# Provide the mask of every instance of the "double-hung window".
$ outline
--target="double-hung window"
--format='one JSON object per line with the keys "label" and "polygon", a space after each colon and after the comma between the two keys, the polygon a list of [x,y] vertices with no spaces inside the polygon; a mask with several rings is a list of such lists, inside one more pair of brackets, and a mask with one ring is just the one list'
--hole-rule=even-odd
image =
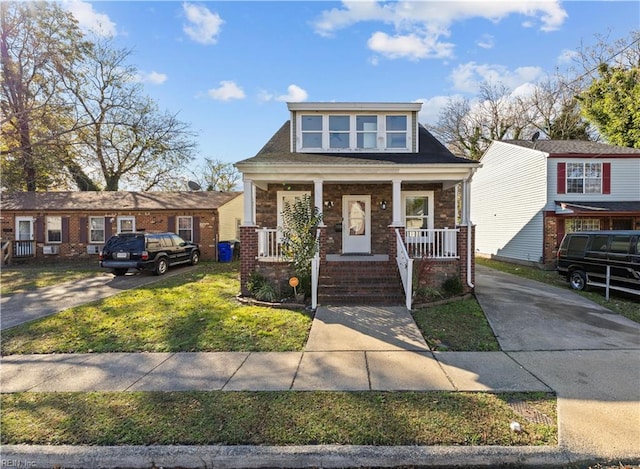
{"label": "double-hung window", "polygon": [[598,194],[602,193],[602,163],[567,163],[566,171],[567,183],[567,193],[590,194]]}
{"label": "double-hung window", "polygon": [[377,116],[373,115],[358,115],[356,118],[356,145],[358,149],[375,149],[377,146],[377,133],[378,127],[377,120]]}
{"label": "double-hung window", "polygon": [[321,149],[323,146],[323,116],[319,115],[302,115],[301,120],[302,147],[308,149]]}
{"label": "double-hung window", "polygon": [[90,243],[105,243],[105,217],[89,217],[89,237]]}
{"label": "double-hung window", "polygon": [[131,216],[122,216],[117,218],[118,233],[129,232],[135,232],[136,228],[135,223],[135,217]]}
{"label": "double-hung window", "polygon": [[62,217],[58,216],[46,216],[46,243],[62,243]]}
{"label": "double-hung window", "polygon": [[408,127],[406,115],[388,115],[386,118],[386,148],[399,149],[403,149],[407,148],[407,131]]}
{"label": "double-hung window", "polygon": [[350,146],[350,116],[346,115],[329,115],[329,147],[332,149],[348,149]]}
{"label": "double-hung window", "polygon": [[190,216],[178,216],[177,219],[178,232],[177,233],[182,239],[189,242],[193,241],[193,218]]}

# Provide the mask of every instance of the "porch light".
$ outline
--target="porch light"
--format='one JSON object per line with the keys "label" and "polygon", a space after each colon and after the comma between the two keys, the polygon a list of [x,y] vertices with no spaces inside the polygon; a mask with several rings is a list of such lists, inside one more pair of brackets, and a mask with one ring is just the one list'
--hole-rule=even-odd
{"label": "porch light", "polygon": [[324,201],[324,206],[327,208],[332,208],[334,205],[333,201]]}
{"label": "porch light", "polygon": [[387,208],[387,203],[386,199],[383,199],[380,203],[380,207],[382,210],[386,210]]}

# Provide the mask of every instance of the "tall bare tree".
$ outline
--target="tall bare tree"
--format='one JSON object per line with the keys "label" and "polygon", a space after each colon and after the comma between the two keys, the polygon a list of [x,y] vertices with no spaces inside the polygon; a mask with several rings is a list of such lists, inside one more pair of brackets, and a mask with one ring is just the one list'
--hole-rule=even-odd
{"label": "tall bare tree", "polygon": [[[4,2],[0,3],[0,101],[2,142],[0,146],[3,173],[9,177],[3,180],[3,187],[11,189],[32,191],[52,185],[63,171],[57,159],[58,153],[56,147],[60,134],[76,128],[70,99],[61,86],[61,79],[68,74],[72,74],[76,63],[82,58],[87,46],[74,18],[57,4],[48,2]],[[66,127],[61,129],[61,122],[66,122]]]}

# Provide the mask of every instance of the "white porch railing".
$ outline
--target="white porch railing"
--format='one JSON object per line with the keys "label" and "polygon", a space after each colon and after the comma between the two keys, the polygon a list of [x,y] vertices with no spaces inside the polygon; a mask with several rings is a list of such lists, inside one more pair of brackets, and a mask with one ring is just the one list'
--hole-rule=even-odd
{"label": "white porch railing", "polygon": [[260,260],[280,262],[285,260],[282,254],[281,232],[276,228],[263,228],[256,230],[258,235],[258,257]]}
{"label": "white porch railing", "polygon": [[405,293],[405,301],[407,309],[411,310],[412,302],[412,292],[413,260],[410,256],[406,248],[399,230],[396,228],[396,245],[397,255],[396,259],[402,282]]}
{"label": "white porch railing", "polygon": [[411,258],[451,259],[459,257],[457,251],[457,234],[460,229],[453,229],[446,228],[442,229],[405,229],[407,251]]}

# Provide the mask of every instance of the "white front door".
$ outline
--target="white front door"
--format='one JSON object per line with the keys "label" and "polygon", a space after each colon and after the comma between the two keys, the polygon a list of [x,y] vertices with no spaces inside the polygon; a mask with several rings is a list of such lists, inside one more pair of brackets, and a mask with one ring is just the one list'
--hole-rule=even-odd
{"label": "white front door", "polygon": [[33,252],[34,228],[34,221],[32,217],[16,217],[16,241],[25,241],[23,242],[17,242],[14,249],[14,254],[17,256],[30,256],[34,254]]}
{"label": "white front door", "polygon": [[343,254],[360,254],[364,253],[369,254],[371,251],[371,195],[347,195],[343,197],[343,226],[342,235],[343,246],[342,250]]}

